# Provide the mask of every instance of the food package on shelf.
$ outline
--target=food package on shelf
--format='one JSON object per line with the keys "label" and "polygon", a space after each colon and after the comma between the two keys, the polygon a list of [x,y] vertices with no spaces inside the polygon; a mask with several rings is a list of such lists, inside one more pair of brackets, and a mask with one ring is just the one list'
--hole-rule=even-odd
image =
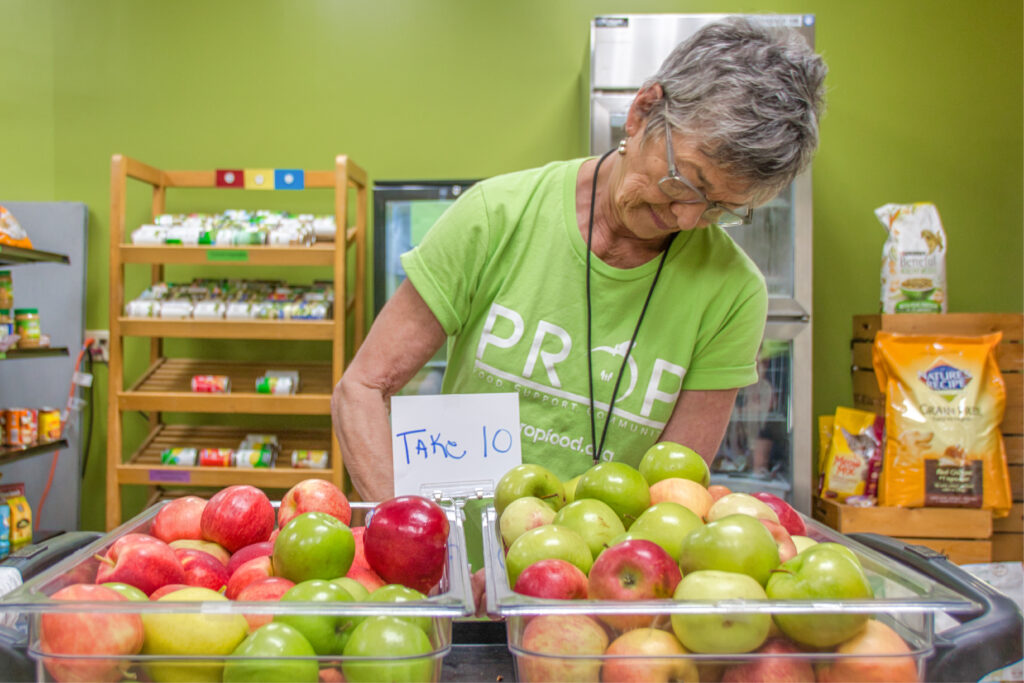
{"label": "food package on shelf", "polygon": [[822,470],[823,476],[821,497],[851,504],[873,505],[881,463],[884,432],[884,418],[870,412],[844,407],[838,407],[832,421],[831,435],[827,447]]}
{"label": "food package on shelf", "polygon": [[6,245],[23,248],[31,249],[33,245],[28,235],[10,211],[4,207],[0,205],[0,245]]}
{"label": "food package on shelf", "polygon": [[930,203],[887,204],[875,210],[877,218],[887,230],[888,236],[883,248],[881,278],[881,313],[943,313],[947,311],[948,293],[946,289],[946,237],[936,206]]}
{"label": "food package on shelf", "polygon": [[296,216],[286,212],[265,211],[228,210],[220,214],[161,214],[154,220],[154,224],[141,226],[131,234],[131,243],[139,245],[172,244],[217,246],[221,247],[269,245],[286,246],[307,246],[313,244],[321,234],[323,240],[333,241],[334,216],[315,216],[311,214],[303,214]]}

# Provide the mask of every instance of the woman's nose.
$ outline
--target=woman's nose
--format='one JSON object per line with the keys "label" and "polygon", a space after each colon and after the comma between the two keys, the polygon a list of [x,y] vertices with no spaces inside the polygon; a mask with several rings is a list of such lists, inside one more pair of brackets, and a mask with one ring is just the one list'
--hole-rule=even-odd
{"label": "woman's nose", "polygon": [[678,202],[673,202],[670,206],[670,208],[676,218],[678,227],[683,230],[692,229],[698,227],[706,227],[706,223],[702,224],[701,220],[704,209],[704,206],[699,204],[686,204]]}

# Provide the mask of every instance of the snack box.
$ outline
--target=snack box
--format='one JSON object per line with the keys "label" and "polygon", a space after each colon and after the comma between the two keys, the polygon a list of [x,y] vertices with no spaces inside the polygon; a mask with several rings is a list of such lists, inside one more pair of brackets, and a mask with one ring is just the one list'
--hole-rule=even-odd
{"label": "snack box", "polygon": [[[426,600],[415,602],[290,602],[270,601],[136,602],[132,601],[76,602],[54,600],[49,597],[63,587],[76,583],[91,583],[95,578],[101,557],[118,538],[133,532],[146,533],[160,505],[156,505],[35,577],[0,599],[0,620],[17,618],[16,629],[27,635],[27,653],[35,660],[37,681],[70,680],[220,681],[226,678],[238,680],[304,680],[300,672],[313,673],[311,680],[335,680],[440,680],[443,660],[452,645],[451,620],[474,612],[460,510],[444,506],[450,526],[446,567],[438,587]],[[117,657],[109,655],[59,655],[41,652],[39,638],[41,620],[45,615],[71,614],[91,617],[135,612],[143,617],[203,615],[212,626],[210,632],[201,634],[200,639],[218,638],[219,621],[239,615],[270,615],[281,614],[320,617],[348,617],[391,616],[422,619],[423,630],[429,632],[430,650],[380,659],[368,657],[318,656],[268,657],[264,656],[152,655],[141,654]],[[373,503],[352,502],[352,527],[364,525],[374,509]],[[197,635],[183,631],[168,635],[183,640]],[[64,672],[55,680],[52,671]]]}
{"label": "snack box", "polygon": [[[636,601],[539,599],[511,591],[496,512],[492,504],[482,512],[488,614],[507,619],[507,638],[519,681],[558,680],[698,680],[702,681],[783,680],[866,680],[976,680],[1021,658],[1022,621],[1020,611],[1009,599],[981,583],[932,551],[868,533],[856,541],[804,516],[808,536],[819,542],[838,542],[854,552],[864,567],[875,596],[873,600],[660,600]],[[608,650],[622,634],[640,627],[672,634],[672,615],[727,616],[739,639],[745,620],[765,614],[852,616],[867,615],[893,629],[910,649],[901,655],[863,649],[854,655],[778,644],[790,642],[773,624],[767,642],[775,643],[775,651],[731,654],[670,653],[663,635],[647,632],[624,639]]]}

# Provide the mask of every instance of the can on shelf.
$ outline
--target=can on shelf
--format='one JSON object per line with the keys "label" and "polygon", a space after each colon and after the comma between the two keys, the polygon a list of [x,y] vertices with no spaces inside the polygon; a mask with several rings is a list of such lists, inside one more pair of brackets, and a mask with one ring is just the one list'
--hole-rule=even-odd
{"label": "can on shelf", "polygon": [[205,467],[228,467],[232,466],[234,450],[229,448],[207,448],[199,450],[199,465]]}
{"label": "can on shelf", "polygon": [[230,393],[230,377],[222,375],[194,375],[191,380],[191,388],[192,392],[201,393]]}
{"label": "can on shelf", "polygon": [[269,448],[244,448],[234,451],[233,464],[235,467],[248,468],[268,468],[273,466],[275,458],[273,449]]}
{"label": "can on shelf", "polygon": [[60,411],[56,409],[47,407],[43,407],[38,410],[38,443],[50,443],[59,440],[62,434],[61,417]]}
{"label": "can on shelf", "polygon": [[291,377],[281,376],[263,376],[256,379],[256,393],[265,394],[284,395],[288,395],[295,392],[295,383]]}
{"label": "can on shelf", "polygon": [[198,453],[198,449],[192,448],[172,448],[164,450],[161,454],[161,463],[165,465],[190,466],[195,466],[197,463]]}
{"label": "can on shelf", "polygon": [[10,309],[13,305],[13,281],[11,273],[8,269],[0,272],[0,309]]}
{"label": "can on shelf", "polygon": [[291,454],[291,459],[292,467],[302,469],[326,469],[328,466],[328,451],[324,450],[294,450]]}
{"label": "can on shelf", "polygon": [[35,409],[17,408],[7,408],[5,415],[5,426],[4,443],[9,446],[28,446],[36,443],[38,428],[38,414]]}

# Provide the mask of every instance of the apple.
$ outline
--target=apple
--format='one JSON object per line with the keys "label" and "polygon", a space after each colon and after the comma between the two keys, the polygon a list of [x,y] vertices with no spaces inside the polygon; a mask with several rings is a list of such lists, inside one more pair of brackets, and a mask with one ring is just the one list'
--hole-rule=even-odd
{"label": "apple", "polygon": [[223,683],[317,683],[319,679],[319,669],[313,648],[299,632],[286,624],[274,622],[260,627],[248,635],[232,653],[232,657],[224,664]]}
{"label": "apple", "polygon": [[579,568],[585,574],[589,574],[593,561],[593,556],[585,539],[572,529],[558,525],[550,524],[527,531],[514,541],[506,556],[506,567],[509,585],[514,586],[519,576],[526,567],[543,559],[555,558],[567,561]]}
{"label": "apple", "polygon": [[274,544],[274,549],[271,557],[274,575],[284,576],[297,584],[312,579],[331,579],[346,575],[353,561],[355,549],[353,535],[349,528],[335,517],[321,512],[309,512],[301,514],[289,521],[279,534]]}
{"label": "apple", "polygon": [[664,441],[653,444],[643,455],[638,469],[647,481],[651,485],[668,478],[681,478],[690,480],[700,484],[706,488],[710,482],[710,470],[707,463],[700,454],[688,447],[671,441]]}
{"label": "apple", "polygon": [[714,521],[733,514],[743,514],[758,518],[768,519],[778,524],[779,519],[774,510],[768,505],[749,494],[743,493],[731,493],[715,501],[704,517],[708,521]]}
{"label": "apple", "polygon": [[740,664],[734,664],[725,670],[721,679],[722,683],[804,683],[815,680],[814,670],[807,658],[793,655],[801,655],[806,654],[788,640],[770,637],[756,652],[757,658]]}
{"label": "apple", "polygon": [[431,656],[433,650],[429,639],[421,629],[403,619],[390,616],[371,616],[363,620],[354,628],[343,653],[342,668],[345,680],[349,683],[367,683],[381,681],[430,681],[439,679],[440,658]]}
{"label": "apple", "polygon": [[565,503],[565,493],[563,484],[554,473],[541,465],[525,463],[514,467],[503,474],[496,485],[494,493],[494,506],[499,517],[507,506],[514,500],[528,496],[536,497],[544,501],[557,512]]}
{"label": "apple", "polygon": [[270,577],[275,576],[274,570],[271,558],[267,556],[258,556],[241,565],[229,578],[225,592],[225,596],[229,599],[234,600],[244,588],[256,581]]}
{"label": "apple", "polygon": [[722,485],[716,485],[714,484],[706,487],[714,502],[723,497],[733,492],[729,487]]}
{"label": "apple", "polygon": [[[231,654],[248,634],[248,626],[244,617],[239,614],[209,610],[197,612],[144,612],[141,616],[145,634],[145,640],[141,651],[143,655],[224,656]],[[222,680],[223,660],[201,661],[155,659],[146,663],[145,669],[151,679],[159,683],[166,681],[197,681],[214,683]],[[162,596],[158,602],[226,602],[227,598],[215,591],[199,587],[188,587]]]}
{"label": "apple", "polygon": [[331,579],[330,581],[345,589],[352,597],[354,601],[359,602],[366,601],[371,591],[356,579],[347,576]]}
{"label": "apple", "polygon": [[581,683],[599,681],[602,664],[601,657],[609,645],[608,636],[603,626],[592,617],[580,614],[551,614],[533,617],[523,630],[520,651],[517,655],[517,670],[524,681],[572,681]]}
{"label": "apple", "polygon": [[209,499],[202,513],[201,520],[202,539],[217,543],[232,553],[247,545],[267,540],[275,527],[275,516],[273,507],[266,495],[260,490],[250,485],[233,485],[220,490]]}
{"label": "apple", "polygon": [[576,488],[582,475],[578,475],[562,483],[564,491],[566,504],[573,502],[575,499]]}
{"label": "apple", "polygon": [[[39,620],[39,650],[44,653],[51,653],[60,657],[42,657],[45,668],[55,680],[69,683],[122,680],[131,661],[128,657],[139,652],[143,643],[143,628],[141,618],[135,613],[95,612],[86,610],[81,612],[54,611],[42,614]],[[50,598],[57,601],[128,601],[124,595],[107,586],[80,583],[69,585],[55,592]],[[82,659],[69,658],[68,655],[83,655]]]}
{"label": "apple", "polygon": [[[239,602],[250,601],[279,601],[284,594],[296,584],[282,577],[269,576],[252,582],[238,592],[235,598]],[[244,616],[251,632],[273,620],[273,614],[246,614]]]}
{"label": "apple", "polygon": [[525,531],[553,522],[556,514],[554,510],[541,499],[531,496],[527,496],[514,500],[506,506],[499,519],[499,530],[506,550],[515,539]]}
{"label": "apple", "polygon": [[[420,602],[426,599],[426,595],[414,589],[398,584],[388,584],[371,592],[367,598],[369,602],[388,603]],[[434,633],[433,619],[429,617],[399,617],[421,629],[429,637]]]}
{"label": "apple", "polygon": [[[272,621],[287,624],[301,633],[313,648],[317,655],[341,655],[358,619],[357,617],[322,614],[275,614]],[[329,581],[318,579],[313,579],[298,583],[283,594],[280,598],[281,602],[325,603],[353,602],[352,596],[340,586]]]}
{"label": "apple", "polygon": [[[734,654],[750,652],[760,647],[767,638],[771,624],[771,616],[766,613],[741,613],[698,612],[694,613],[675,613],[671,615],[672,630],[685,647],[697,653]],[[679,601],[720,600],[764,600],[767,596],[760,584],[748,575],[718,570],[699,570],[686,574],[675,590],[674,598]]]}
{"label": "apple", "polygon": [[751,495],[771,507],[778,517],[779,521],[791,535],[806,535],[806,525],[802,517],[783,499],[773,494],[766,492],[756,492]]}
{"label": "apple", "polygon": [[200,521],[207,503],[205,499],[193,495],[190,495],[175,499],[162,506],[153,518],[151,532],[153,536],[167,543],[181,539],[202,540],[201,526]]}
{"label": "apple", "polygon": [[185,571],[185,584],[192,586],[199,586],[218,591],[226,586],[230,577],[227,569],[219,560],[209,553],[197,550],[185,548],[173,550]]}
{"label": "apple", "polygon": [[[159,539],[139,534],[129,534],[112,545],[106,556],[100,558],[96,579],[97,584],[112,582],[129,584],[138,588],[148,595],[161,586],[172,583],[185,583],[185,571],[172,548]],[[130,538],[135,536],[127,543],[119,542]]]}
{"label": "apple", "polygon": [[169,546],[174,549],[184,548],[198,550],[208,553],[218,559],[228,570],[229,574],[234,570],[229,566],[232,554],[218,544],[209,541],[189,539],[179,539],[170,542]]}
{"label": "apple", "polygon": [[299,514],[316,511],[323,512],[335,517],[347,526],[351,523],[352,512],[350,504],[346,496],[336,485],[329,481],[321,479],[312,478],[301,481],[288,490],[282,498],[278,510],[278,528],[282,528],[292,519]]}
{"label": "apple", "polygon": [[346,573],[346,577],[354,580],[361,584],[368,593],[388,583],[369,567],[354,566]]}
{"label": "apple", "polygon": [[635,538],[645,538],[658,544],[678,563],[681,554],[683,539],[692,531],[704,525],[699,516],[687,507],[670,501],[662,501],[651,506],[640,515],[630,528],[629,534]]}
{"label": "apple", "polygon": [[[672,597],[677,585],[682,577],[677,563],[662,547],[652,541],[637,539],[622,542],[605,550],[595,561],[588,578],[588,595],[589,599],[624,601],[654,600]],[[602,614],[599,618],[611,627],[622,631],[651,626],[657,615],[645,614]]]}
{"label": "apple", "polygon": [[686,657],[688,652],[674,635],[666,631],[652,628],[638,628],[622,634],[609,645],[605,652],[606,658],[601,674],[602,683],[664,683],[675,682],[696,683],[700,680],[694,659]]}
{"label": "apple", "polygon": [[588,577],[576,566],[562,559],[552,558],[534,562],[521,571],[512,589],[517,593],[544,599],[586,599],[588,595]]}
{"label": "apple", "polygon": [[114,590],[130,601],[148,601],[150,598],[142,591],[136,587],[128,584],[115,582],[109,582],[100,584]]}
{"label": "apple", "polygon": [[602,501],[591,498],[581,498],[565,506],[554,515],[553,523],[572,529],[581,535],[587,543],[594,558],[598,557],[614,538],[625,532],[623,524],[615,510]]}
{"label": "apple", "polygon": [[733,514],[718,520],[710,522],[687,535],[683,541],[680,558],[680,567],[684,574],[699,570],[717,570],[746,574],[763,586],[767,583],[772,571],[780,564],[778,546],[769,531],[756,518],[742,514]]}
{"label": "apple", "polygon": [[874,619],[869,619],[862,630],[850,639],[840,644],[836,650],[837,656],[817,665],[817,680],[823,683],[915,683],[920,680],[917,665],[910,649],[904,640],[889,626]]}
{"label": "apple", "polygon": [[273,543],[269,541],[263,541],[246,546],[231,554],[227,564],[229,575],[234,573],[240,566],[251,559],[261,556],[271,556],[273,552]]}
{"label": "apple", "polygon": [[424,497],[411,495],[395,497],[379,503],[375,508],[363,538],[365,556],[369,567],[388,583],[399,583],[427,594],[440,582],[448,556],[448,539],[450,528],[446,512],[434,502]]}
{"label": "apple", "polygon": [[[766,590],[770,599],[819,601],[824,600],[865,600],[873,598],[873,592],[864,570],[848,548],[834,543],[817,543],[778,567],[767,583]],[[800,644],[818,648],[832,647],[850,638],[862,629],[870,615],[863,613],[834,613],[813,611],[806,613],[779,613],[774,616],[776,623],[786,636]]]}
{"label": "apple", "polygon": [[622,462],[604,462],[593,466],[583,473],[577,485],[575,499],[592,498],[603,501],[616,512],[626,529],[652,503],[648,484],[638,470]]}
{"label": "apple", "polygon": [[799,553],[817,543],[817,541],[807,536],[801,535],[790,536],[798,553]]}
{"label": "apple", "polygon": [[777,544],[779,551],[780,562],[786,562],[797,554],[796,547],[791,537],[785,527],[779,523],[766,519],[758,518],[762,525],[770,532]]}
{"label": "apple", "polygon": [[186,584],[180,583],[173,583],[171,584],[167,584],[155,590],[148,598],[151,601],[157,601],[165,595],[190,587]]}
{"label": "apple", "polygon": [[677,503],[689,509],[702,520],[714,502],[710,493],[699,483],[680,478],[667,478],[656,483],[650,487],[651,505],[667,501]]}

